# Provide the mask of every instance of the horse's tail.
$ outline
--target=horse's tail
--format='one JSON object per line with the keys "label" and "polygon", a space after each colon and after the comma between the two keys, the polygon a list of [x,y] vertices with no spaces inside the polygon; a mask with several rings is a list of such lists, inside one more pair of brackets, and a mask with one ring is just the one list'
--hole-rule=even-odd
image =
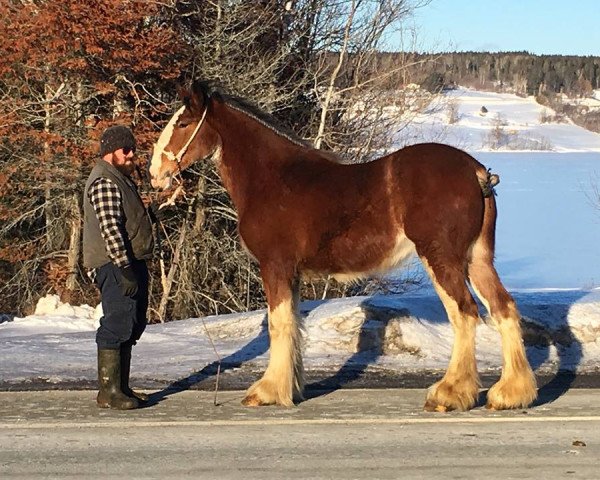
{"label": "horse's tail", "polygon": [[499,177],[482,167],[477,171],[483,195],[484,210],[481,231],[472,246],[468,266],[468,280],[474,291],[486,308],[490,318],[502,336],[503,365],[502,379],[488,391],[488,405],[494,408],[519,408],[531,404],[537,396],[536,380],[528,363],[523,345],[520,324],[520,314],[514,300],[502,283],[494,266],[495,236],[497,212],[496,200],[493,188],[499,181]]}
{"label": "horse's tail", "polygon": [[484,253],[486,260],[492,262],[494,257],[497,210],[495,197],[496,193],[494,188],[500,181],[499,175],[492,173],[490,169],[486,169],[480,164],[476,170],[476,173],[483,196],[484,208],[483,222],[480,233],[476,242],[480,254]]}
{"label": "horse's tail", "polygon": [[499,175],[492,173],[491,169],[483,170],[477,170],[477,175],[482,192],[484,197],[491,197],[495,195],[494,187],[498,184],[500,180]]}

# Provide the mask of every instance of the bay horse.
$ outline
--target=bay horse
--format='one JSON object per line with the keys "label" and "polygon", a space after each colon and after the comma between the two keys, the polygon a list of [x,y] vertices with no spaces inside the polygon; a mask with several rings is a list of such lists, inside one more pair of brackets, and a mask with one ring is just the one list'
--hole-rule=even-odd
{"label": "bay horse", "polygon": [[429,388],[424,409],[431,411],[468,410],[476,404],[480,386],[475,357],[475,334],[480,312],[467,283],[484,304],[501,335],[503,362],[501,377],[488,391],[487,408],[504,409],[528,407],[537,397],[535,377],[526,358],[516,304],[500,280],[493,263],[495,243],[496,204],[493,188],[499,179],[467,153],[447,145],[427,143],[410,146],[368,163],[342,164],[333,153],[318,150],[274,122],[273,118],[243,100],[221,92],[210,83],[196,81],[191,88],[179,92],[184,105],[175,113],[156,142],[149,168],[153,188],[170,188],[173,177],[196,161],[212,158],[216,163],[222,180],[238,212],[238,231],[243,245],[258,262],[268,305],[268,328],[270,340],[270,359],[264,375],[249,388],[242,403],[248,406],[277,404],[289,407],[302,398],[303,382],[302,331],[299,310],[299,280],[304,277],[331,275],[338,280],[350,280],[389,271],[414,252],[420,257],[450,320],[455,336],[449,365],[443,378]]}

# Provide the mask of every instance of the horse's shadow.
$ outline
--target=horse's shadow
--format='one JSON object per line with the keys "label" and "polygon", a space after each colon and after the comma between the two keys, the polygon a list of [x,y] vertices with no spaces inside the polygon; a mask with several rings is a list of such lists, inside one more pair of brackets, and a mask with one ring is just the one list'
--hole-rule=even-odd
{"label": "horse's shadow", "polygon": [[202,369],[191,374],[186,377],[173,382],[161,390],[150,394],[148,402],[143,406],[152,406],[160,402],[169,396],[188,390],[197,384],[220,373],[235,369],[267,352],[269,346],[268,337],[268,323],[266,314],[261,324],[261,329],[257,336],[240,349],[230,355],[221,359],[221,361],[215,361],[207,365]]}
{"label": "horse's shadow", "polygon": [[[552,346],[556,348],[558,359],[556,373],[539,388],[536,406],[552,402],[569,390],[576,378],[576,368],[583,357],[581,344],[573,334],[567,322],[567,316],[570,308],[586,292],[582,292],[563,303],[552,307],[552,328],[547,328],[527,320],[545,316],[544,310],[548,309],[548,303],[552,303],[552,293],[538,295],[548,295],[548,300],[541,305],[533,306],[525,304],[521,309],[526,318],[523,322],[524,338],[528,359],[534,371],[549,359]],[[305,386],[305,400],[329,394],[362,379],[367,373],[368,367],[376,362],[383,353],[380,337],[392,319],[408,318],[416,313],[396,306],[385,308],[368,299],[360,304],[366,318],[359,331],[356,352],[347,359],[338,371],[329,377],[317,380]],[[240,367],[244,364],[267,352],[269,346],[268,337],[268,322],[265,314],[259,334],[242,348],[221,360],[221,373]],[[215,361],[196,372],[172,383],[162,390],[151,394],[148,406],[154,405],[169,396],[190,389],[195,385],[217,374],[219,363]],[[307,301],[302,307],[302,314],[306,315],[321,303]],[[484,404],[487,391],[483,391],[480,395],[478,405]],[[445,314],[434,318],[443,318],[445,322]],[[540,375],[539,380],[548,378]],[[516,295],[517,304],[521,303]],[[422,301],[431,301],[431,297]],[[496,381],[497,377],[488,380]]]}
{"label": "horse's shadow", "polygon": [[[537,399],[534,406],[550,403],[558,399],[572,387],[577,377],[576,370],[583,357],[582,344],[573,333],[568,322],[568,315],[571,308],[587,292],[580,291],[570,293],[568,301],[550,307],[553,301],[553,293],[539,293],[538,295],[549,298],[538,306],[531,306],[525,305],[520,309],[525,318],[522,323],[524,340],[526,347],[527,357],[534,371],[544,364],[550,357],[551,348],[555,347],[558,358],[558,364],[555,372],[549,380],[546,375],[538,375],[539,390]],[[551,325],[544,325],[552,328],[544,328],[535,320],[537,316],[545,316],[551,307]],[[519,294],[514,296],[519,304]]]}
{"label": "horse's shadow", "polygon": [[375,363],[383,353],[383,343],[382,338],[390,321],[394,319],[409,318],[411,313],[405,308],[391,307],[383,308],[373,303],[370,298],[362,302],[360,306],[364,314],[365,319],[359,331],[356,352],[349,357],[338,371],[330,377],[316,381],[305,386],[305,400],[329,394],[336,390],[343,388],[364,377],[369,366]]}
{"label": "horse's shadow", "polygon": [[[538,391],[538,397],[533,407],[553,402],[569,390],[577,377],[576,370],[583,356],[581,344],[572,332],[567,320],[570,308],[586,292],[577,292],[567,301],[553,307],[551,325],[543,327],[524,319],[522,323],[527,357],[534,372],[550,358],[550,349],[555,346],[558,357],[556,371],[549,380],[544,376],[539,376],[538,381],[546,380]],[[328,394],[362,378],[366,374],[369,364],[374,364],[382,353],[381,347],[373,347],[373,330],[372,322],[380,322],[380,328],[385,329],[391,320],[405,315],[404,309],[379,310],[374,308],[370,301],[365,301],[361,306],[365,314],[365,321],[360,330],[357,350],[333,376],[306,385],[305,398],[309,399]],[[552,303],[552,293],[540,293],[549,299],[538,307],[525,306],[521,313],[534,320],[537,316],[544,316],[544,310],[550,308],[547,303]],[[487,390],[480,392],[477,406],[486,404]],[[486,379],[493,383],[499,378],[497,377]]]}

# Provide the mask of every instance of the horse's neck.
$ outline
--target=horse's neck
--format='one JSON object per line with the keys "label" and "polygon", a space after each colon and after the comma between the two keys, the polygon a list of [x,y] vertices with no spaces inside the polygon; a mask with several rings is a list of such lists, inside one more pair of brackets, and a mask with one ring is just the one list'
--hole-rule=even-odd
{"label": "horse's neck", "polygon": [[252,187],[261,184],[267,176],[272,176],[273,170],[282,167],[288,159],[292,156],[291,152],[299,147],[244,113],[224,104],[220,104],[214,116],[213,123],[222,140],[221,157],[219,163],[219,169],[222,180],[240,213],[252,192],[257,190]]}

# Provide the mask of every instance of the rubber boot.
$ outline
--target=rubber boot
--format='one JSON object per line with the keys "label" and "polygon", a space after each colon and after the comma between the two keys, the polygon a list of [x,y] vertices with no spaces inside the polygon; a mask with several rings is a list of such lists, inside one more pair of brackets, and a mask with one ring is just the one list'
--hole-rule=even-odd
{"label": "rubber boot", "polygon": [[121,389],[121,358],[120,349],[102,349],[98,348],[98,374],[99,392],[97,398],[97,403],[100,408],[109,408],[121,410],[126,410],[139,408],[139,401],[124,394]]}
{"label": "rubber boot", "polygon": [[130,373],[132,347],[131,345],[127,346],[123,345],[121,347],[121,389],[124,394],[128,396],[136,399],[141,402],[147,402],[149,398],[146,394],[132,390],[129,385]]}

